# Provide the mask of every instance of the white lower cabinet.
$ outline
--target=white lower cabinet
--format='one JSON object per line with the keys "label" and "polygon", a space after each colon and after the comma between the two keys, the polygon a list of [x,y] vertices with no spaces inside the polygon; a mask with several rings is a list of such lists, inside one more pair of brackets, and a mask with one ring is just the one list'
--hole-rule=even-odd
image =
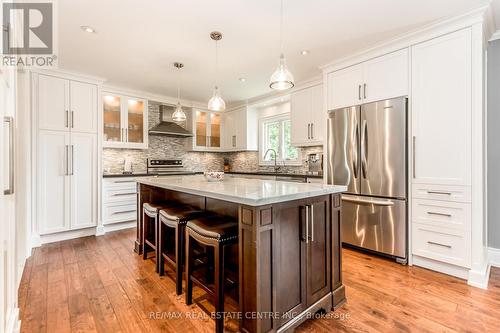
{"label": "white lower cabinet", "polygon": [[116,178],[104,178],[102,187],[103,193],[103,204],[102,215],[103,225],[118,223],[135,221],[137,217],[137,206],[136,183],[133,178],[121,177]]}

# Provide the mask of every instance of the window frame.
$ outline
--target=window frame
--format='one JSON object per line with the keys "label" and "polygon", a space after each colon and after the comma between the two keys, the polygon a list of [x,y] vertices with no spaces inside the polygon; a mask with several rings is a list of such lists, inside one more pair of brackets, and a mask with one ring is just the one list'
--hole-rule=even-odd
{"label": "window frame", "polygon": [[280,124],[279,133],[280,131],[279,140],[279,148],[278,155],[276,160],[277,164],[291,166],[302,166],[302,160],[301,151],[298,147],[294,147],[297,149],[297,159],[293,160],[283,159],[284,151],[284,136],[283,123],[287,121],[291,121],[291,113],[286,113],[277,115],[265,117],[259,119],[259,166],[274,166],[274,161],[264,161],[264,154],[266,150],[266,144],[267,142],[265,126],[270,123],[279,122]]}

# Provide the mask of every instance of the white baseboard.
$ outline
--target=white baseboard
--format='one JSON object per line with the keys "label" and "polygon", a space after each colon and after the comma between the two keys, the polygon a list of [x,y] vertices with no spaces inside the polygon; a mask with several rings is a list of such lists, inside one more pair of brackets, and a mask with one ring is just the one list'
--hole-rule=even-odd
{"label": "white baseboard", "polygon": [[21,323],[19,319],[19,308],[12,308],[7,311],[6,326],[6,333],[19,333],[20,331],[20,323]]}
{"label": "white baseboard", "polygon": [[469,270],[468,285],[483,289],[487,289],[489,280],[490,272],[491,265],[486,261],[485,261],[484,265],[478,269],[473,270]]}
{"label": "white baseboard", "polygon": [[96,227],[87,228],[78,230],[73,230],[56,233],[52,234],[42,235],[40,236],[41,244],[45,244],[55,242],[73,239],[83,237],[91,236],[96,235]]}
{"label": "white baseboard", "polygon": [[106,233],[121,230],[127,229],[134,228],[137,226],[137,222],[135,221],[129,221],[127,222],[115,223],[102,226],[104,227],[104,232]]}
{"label": "white baseboard", "polygon": [[[40,247],[42,244],[40,235],[32,235],[31,240],[31,249],[38,247]],[[30,254],[31,256],[31,253]]]}
{"label": "white baseboard", "polygon": [[103,225],[98,225],[96,229],[96,231],[95,235],[97,236],[101,236],[105,234],[105,229]]}
{"label": "white baseboard", "polygon": [[430,259],[421,257],[419,256],[413,255],[413,265],[421,267],[449,275],[457,277],[461,279],[467,280],[469,276],[469,269],[445,263]]}
{"label": "white baseboard", "polygon": [[488,247],[488,256],[489,264],[494,267],[500,267],[500,249],[490,247],[489,249]]}

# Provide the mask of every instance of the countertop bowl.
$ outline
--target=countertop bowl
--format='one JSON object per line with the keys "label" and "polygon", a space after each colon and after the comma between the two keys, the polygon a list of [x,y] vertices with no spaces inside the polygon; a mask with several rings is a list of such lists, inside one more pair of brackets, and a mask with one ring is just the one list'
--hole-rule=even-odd
{"label": "countertop bowl", "polygon": [[218,182],[223,181],[224,177],[224,172],[205,172],[204,175],[208,182]]}

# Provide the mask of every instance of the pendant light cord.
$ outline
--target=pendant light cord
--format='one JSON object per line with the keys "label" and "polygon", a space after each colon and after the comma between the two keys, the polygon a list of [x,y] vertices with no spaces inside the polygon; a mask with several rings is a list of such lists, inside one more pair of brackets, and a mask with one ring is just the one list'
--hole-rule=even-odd
{"label": "pendant light cord", "polygon": [[177,77],[178,99],[178,103],[180,103],[180,68],[177,68],[178,72]]}
{"label": "pendant light cord", "polygon": [[282,55],[283,51],[283,0],[281,0],[280,5],[280,52]]}
{"label": "pendant light cord", "polygon": [[217,87],[217,83],[218,69],[218,40],[215,40],[215,78],[214,82],[216,87]]}

